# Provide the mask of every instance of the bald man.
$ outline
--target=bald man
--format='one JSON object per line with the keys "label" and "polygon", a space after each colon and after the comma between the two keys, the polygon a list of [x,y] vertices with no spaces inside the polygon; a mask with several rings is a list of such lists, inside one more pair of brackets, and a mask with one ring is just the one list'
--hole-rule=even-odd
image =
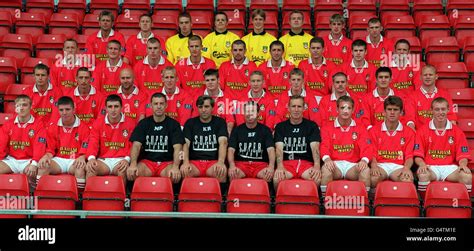
{"label": "bald man", "polygon": [[147,97],[145,93],[140,91],[135,83],[134,71],[130,68],[124,68],[120,73],[120,86],[117,91],[117,95],[121,97],[123,105],[122,111],[126,117],[128,117],[135,121],[136,124],[145,117],[145,108],[147,101]]}

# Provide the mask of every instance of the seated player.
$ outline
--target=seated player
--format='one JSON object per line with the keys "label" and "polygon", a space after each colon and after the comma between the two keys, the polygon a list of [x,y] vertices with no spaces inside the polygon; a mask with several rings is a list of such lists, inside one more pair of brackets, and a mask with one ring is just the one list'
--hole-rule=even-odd
{"label": "seated player", "polygon": [[[167,104],[167,99],[165,95],[161,93],[155,93],[151,98],[151,102],[153,115],[146,118],[140,121],[130,137],[130,141],[133,142],[130,156],[131,160],[130,166],[127,171],[127,176],[128,180],[132,181],[141,176],[149,177],[150,176],[170,177],[173,183],[178,183],[181,178],[181,174],[179,168],[181,160],[180,155],[184,142],[184,138],[179,123],[175,120],[165,115]],[[141,156],[140,161],[138,161],[140,154]]]}
{"label": "seated player", "polygon": [[75,106],[75,115],[84,123],[90,127],[92,126],[95,120],[105,112],[104,101],[103,94],[99,92],[95,87],[91,85],[91,73],[86,67],[80,67],[76,73],[76,77],[77,87],[74,89],[72,98],[74,102]]}
{"label": "seated player", "polygon": [[183,133],[184,131],[185,143],[183,146],[183,163],[180,169],[183,177],[213,177],[218,179],[222,183],[226,182],[227,170],[225,163],[228,141],[228,136],[224,119],[212,115],[214,105],[214,98],[204,95],[197,98],[196,105],[199,111],[199,116],[191,118],[185,123]]}
{"label": "seated player", "polygon": [[244,104],[245,122],[233,129],[229,139],[229,147],[227,153],[229,168],[228,172],[230,180],[245,178],[258,178],[270,182],[273,180],[275,157],[275,149],[272,134],[270,128],[258,122],[257,116],[259,109],[259,105],[253,101],[249,101]]}
{"label": "seated player", "polygon": [[470,193],[472,185],[472,175],[470,170],[467,165],[470,158],[470,154],[469,149],[465,135],[458,127],[448,120],[448,115],[450,108],[449,102],[445,98],[439,97],[433,100],[431,104],[433,119],[418,129],[416,136],[414,149],[415,163],[418,165],[417,176],[419,180],[418,185],[418,190],[423,194],[431,181],[441,181],[458,182],[464,184]]}
{"label": "seated player", "polygon": [[393,181],[413,182],[413,173],[410,171],[413,164],[413,149],[415,137],[415,132],[411,128],[404,125],[400,120],[401,113],[404,105],[402,99],[396,96],[389,96],[384,102],[384,122],[369,129],[369,133],[375,150],[371,165],[371,185],[374,190],[378,183],[384,180],[389,179]]}
{"label": "seated player", "polygon": [[333,180],[347,179],[348,180],[358,180],[364,182],[368,192],[370,189],[370,170],[368,165],[373,156],[373,151],[370,139],[365,126],[357,123],[352,119],[352,115],[354,108],[354,100],[348,96],[341,96],[337,101],[338,116],[332,124],[328,124],[322,128],[323,135],[321,146],[321,153],[324,163],[322,170],[321,190],[324,195],[326,191],[327,184]]}
{"label": "seated player", "polygon": [[0,174],[21,173],[27,174],[30,184],[34,186],[36,182],[38,166],[38,162],[45,152],[46,146],[46,134],[43,123],[31,114],[32,101],[27,95],[19,95],[15,100],[16,113],[18,114],[14,119],[7,122],[1,127],[0,144]]}
{"label": "seated player", "polygon": [[75,107],[72,98],[63,95],[58,101],[58,108],[60,115],[60,119],[50,125],[47,130],[47,146],[46,153],[39,161],[38,177],[51,174],[59,174],[64,173],[73,175],[76,177],[78,189],[85,189],[85,171],[86,161],[85,156],[88,146],[90,130],[87,124],[82,122],[75,114]]}
{"label": "seated player", "polygon": [[299,96],[291,96],[287,106],[290,113],[290,118],[276,125],[274,135],[276,151],[276,161],[277,169],[275,173],[273,182],[276,190],[280,182],[287,179],[300,178],[313,181],[319,186],[321,177],[319,146],[321,141],[318,125],[314,122],[303,118],[303,112],[305,105],[304,97]]}
{"label": "seated player", "polygon": [[285,48],[281,41],[276,40],[270,43],[270,54],[271,58],[267,61],[260,65],[258,69],[264,73],[265,79],[265,87],[267,91],[273,95],[278,96],[282,93],[287,91],[290,87],[289,80],[289,74],[293,68],[294,70],[294,65],[284,59]]}
{"label": "seated player", "polygon": [[375,75],[376,67],[364,59],[367,53],[367,43],[362,40],[358,39],[353,41],[352,46],[352,61],[346,62],[342,65],[342,70],[348,77],[348,90],[351,94],[353,93],[357,94],[364,95],[371,92],[375,87]]}
{"label": "seated player", "polygon": [[117,94],[111,94],[105,99],[106,115],[96,120],[92,128],[87,153],[88,162],[86,166],[86,181],[89,177],[96,176],[114,175],[122,177],[126,183],[126,171],[130,162],[130,150],[131,142],[129,142],[129,137],[135,126],[134,122],[125,116],[122,112],[122,100]]}

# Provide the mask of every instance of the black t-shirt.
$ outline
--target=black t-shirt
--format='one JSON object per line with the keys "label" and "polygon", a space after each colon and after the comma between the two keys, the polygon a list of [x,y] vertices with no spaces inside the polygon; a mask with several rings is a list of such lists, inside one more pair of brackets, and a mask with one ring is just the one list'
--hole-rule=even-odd
{"label": "black t-shirt", "polygon": [[244,123],[232,129],[231,135],[229,141],[229,147],[235,148],[235,160],[240,161],[258,161],[267,162],[269,161],[267,149],[269,147],[274,147],[274,143],[271,131],[268,127],[260,123],[258,123],[256,127],[252,129],[248,128],[245,123]]}
{"label": "black t-shirt", "polygon": [[132,133],[130,140],[132,142],[136,141],[142,143],[142,151],[141,157],[145,159],[157,162],[158,161],[173,161],[173,156],[174,150],[173,145],[178,144],[183,144],[185,143],[183,134],[179,123],[175,120],[166,116],[164,120],[158,123],[154,121],[153,116],[149,116],[140,121]]}
{"label": "black t-shirt", "polygon": [[218,158],[219,143],[218,140],[219,137],[228,137],[226,124],[225,120],[219,117],[213,116],[209,123],[205,123],[201,122],[199,117],[195,117],[187,120],[184,126],[184,137],[190,141],[189,156],[189,160],[217,160]]}
{"label": "black t-shirt", "polygon": [[274,139],[275,137],[275,143],[283,142],[284,160],[296,160],[300,159],[304,160],[313,161],[312,153],[310,145],[311,142],[321,142],[320,130],[319,129],[315,122],[305,119],[301,123],[297,125],[291,124],[289,119],[277,124],[275,128]]}

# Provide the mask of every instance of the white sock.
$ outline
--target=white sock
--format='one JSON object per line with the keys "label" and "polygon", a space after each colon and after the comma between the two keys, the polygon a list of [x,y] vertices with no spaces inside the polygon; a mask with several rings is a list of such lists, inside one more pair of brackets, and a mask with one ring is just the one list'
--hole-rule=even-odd
{"label": "white sock", "polygon": [[418,184],[418,190],[421,191],[426,191],[427,187],[430,183],[430,181],[424,182],[419,181]]}

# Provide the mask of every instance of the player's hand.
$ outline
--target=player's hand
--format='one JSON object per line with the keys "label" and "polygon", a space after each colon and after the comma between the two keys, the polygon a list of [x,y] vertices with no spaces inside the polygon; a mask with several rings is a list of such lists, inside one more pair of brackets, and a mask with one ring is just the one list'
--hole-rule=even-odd
{"label": "player's hand", "polygon": [[183,177],[189,177],[190,174],[192,170],[192,168],[189,162],[183,162],[183,164],[181,166],[180,170]]}
{"label": "player's hand", "polygon": [[364,171],[364,170],[369,168],[368,165],[368,163],[362,160],[360,162],[359,161],[357,165],[358,167],[358,171],[360,172]]}
{"label": "player's hand", "polygon": [[310,168],[309,171],[310,178],[315,181],[320,180],[322,176],[320,168],[318,168],[312,167],[314,168]]}
{"label": "player's hand", "polygon": [[95,172],[97,168],[98,164],[96,159],[92,159],[88,161],[86,165],[86,171],[95,173]]}
{"label": "player's hand", "polygon": [[41,169],[49,168],[51,165],[51,159],[49,155],[47,154],[46,154],[39,160],[38,164],[38,168],[43,168]]}
{"label": "player's hand", "polygon": [[26,170],[25,174],[30,178],[32,179],[35,178],[36,180],[37,172],[38,167],[34,165],[29,164],[25,169]]}
{"label": "player's hand", "polygon": [[226,169],[225,164],[221,163],[217,162],[219,163],[217,163],[213,166],[214,170],[214,174],[215,173],[217,177],[221,177],[225,176],[225,173]]}
{"label": "player's hand", "polygon": [[375,176],[377,177],[381,176],[381,168],[377,165],[376,165],[372,167],[370,171],[371,176]]}
{"label": "player's hand", "polygon": [[122,160],[120,161],[115,165],[114,169],[117,168],[118,172],[122,172],[126,171],[126,170],[129,165],[128,161],[126,160]]}
{"label": "player's hand", "polygon": [[178,167],[172,167],[170,171],[169,172],[169,176],[171,179],[173,183],[178,183],[181,179],[181,173]]}
{"label": "player's hand", "polygon": [[407,169],[403,168],[399,175],[399,179],[402,181],[412,181],[413,179],[413,172],[412,174],[411,170]]}
{"label": "player's hand", "polygon": [[420,165],[417,171],[418,174],[428,174],[429,172],[429,166],[427,165]]}
{"label": "player's hand", "polygon": [[81,156],[74,160],[74,161],[71,167],[73,168],[80,169],[86,168],[85,167],[86,165],[85,156],[83,155]]}
{"label": "player's hand", "polygon": [[270,182],[272,181],[274,174],[275,173],[274,168],[270,167],[266,167],[268,168],[265,168],[263,172],[264,176],[265,177],[263,177],[265,181]]}
{"label": "player's hand", "polygon": [[126,176],[127,174],[127,179],[131,181],[136,179],[138,175],[138,168],[136,163],[131,163],[128,169],[127,168]]}
{"label": "player's hand", "polygon": [[280,180],[285,180],[286,178],[286,169],[282,168],[277,168],[277,170],[276,170],[274,175],[277,180],[282,181]]}
{"label": "player's hand", "polygon": [[238,169],[234,166],[236,165],[233,165],[229,167],[228,174],[230,179],[236,179],[238,174]]}
{"label": "player's hand", "polygon": [[466,166],[459,166],[459,172],[463,172],[467,174],[470,174],[471,172],[471,170]]}
{"label": "player's hand", "polygon": [[330,159],[326,159],[324,162],[323,168],[325,165],[326,169],[327,167],[329,171],[334,172],[336,170],[336,166],[334,162],[335,161],[333,161]]}

